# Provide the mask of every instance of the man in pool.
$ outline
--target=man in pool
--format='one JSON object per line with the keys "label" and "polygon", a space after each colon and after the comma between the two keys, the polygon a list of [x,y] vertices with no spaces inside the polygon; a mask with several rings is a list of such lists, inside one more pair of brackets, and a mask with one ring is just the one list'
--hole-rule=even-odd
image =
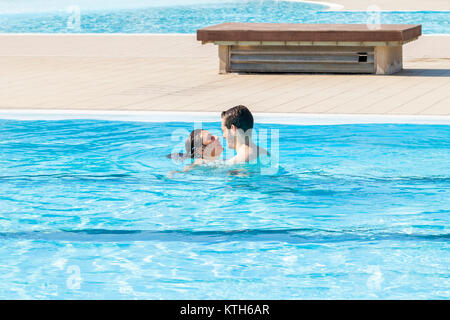
{"label": "man in pool", "polygon": [[262,155],[268,155],[267,150],[259,147],[252,141],[252,134],[254,122],[253,116],[248,108],[242,105],[239,105],[221,113],[222,122],[221,126],[223,132],[223,136],[227,142],[228,148],[236,150],[236,154],[232,159],[227,160],[227,164],[235,164],[249,162],[257,159]]}

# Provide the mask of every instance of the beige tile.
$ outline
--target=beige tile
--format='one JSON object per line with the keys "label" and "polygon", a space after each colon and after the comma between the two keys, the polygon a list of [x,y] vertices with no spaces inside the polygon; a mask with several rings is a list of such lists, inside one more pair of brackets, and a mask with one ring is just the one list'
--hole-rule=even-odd
{"label": "beige tile", "polygon": [[441,100],[432,106],[426,109],[422,110],[419,114],[430,115],[450,115],[450,93],[447,97]]}
{"label": "beige tile", "polygon": [[[357,75],[273,74],[236,74],[218,75],[217,48],[212,45],[199,45],[194,36],[147,36],[143,38],[98,36],[118,51],[109,52],[91,39],[86,44],[92,47],[74,49],[73,44],[64,42],[60,48],[43,48],[40,56],[7,56],[8,47],[0,50],[0,108],[25,109],[31,108],[122,110],[219,111],[234,105],[245,104],[257,112],[344,113],[439,114],[450,114],[448,104],[448,93],[450,89],[450,59],[405,59],[405,69],[401,73],[391,76]],[[60,42],[51,36],[38,38],[50,46],[55,46]],[[132,55],[127,54],[118,44],[136,47]],[[71,55],[61,56],[49,55],[58,52]],[[88,40],[80,36],[78,43]],[[21,45],[26,50],[25,44],[16,43],[17,47]],[[6,37],[11,41],[15,41],[13,37]]]}
{"label": "beige tile", "polygon": [[413,97],[401,105],[388,112],[390,114],[420,114],[421,112],[430,108],[444,99],[449,96],[450,92],[450,78],[448,82],[441,85],[436,85],[428,90],[423,94],[414,94]]}

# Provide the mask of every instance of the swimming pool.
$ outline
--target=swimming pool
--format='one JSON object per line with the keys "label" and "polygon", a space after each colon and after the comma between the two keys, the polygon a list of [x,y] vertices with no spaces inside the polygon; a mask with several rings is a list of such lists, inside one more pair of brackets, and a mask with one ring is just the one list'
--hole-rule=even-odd
{"label": "swimming pool", "polygon": [[0,32],[5,33],[195,33],[197,29],[203,27],[224,22],[261,22],[284,23],[351,23],[416,24],[423,24],[423,34],[450,34],[450,12],[432,12],[428,11],[414,12],[379,12],[379,19],[375,12],[364,12],[326,11],[327,7],[323,5],[290,1],[262,0],[234,0],[228,1],[206,0],[172,0],[168,1],[156,0],[151,1],[135,0],[126,3],[118,1],[89,1],[85,0],[37,1],[24,0],[13,3],[9,2],[0,3]]}
{"label": "swimming pool", "polygon": [[[164,157],[195,125],[191,122],[147,122],[88,120],[0,120],[0,298],[171,299],[357,299],[366,298],[413,299],[450,298],[449,279],[450,137],[450,125],[388,124],[297,125],[258,123],[257,132],[279,132],[279,160],[277,170],[269,174],[252,173],[248,176],[236,176],[223,169],[202,169],[168,178],[167,173],[182,166]],[[217,132],[220,123],[202,123],[205,129]]]}

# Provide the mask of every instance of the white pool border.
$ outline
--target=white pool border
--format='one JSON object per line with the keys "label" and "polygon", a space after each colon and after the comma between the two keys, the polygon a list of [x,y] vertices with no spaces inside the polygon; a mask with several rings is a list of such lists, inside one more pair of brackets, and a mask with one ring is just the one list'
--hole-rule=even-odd
{"label": "white pool border", "polygon": [[317,1],[296,0],[295,0],[284,0],[282,1],[293,2],[300,2],[310,4],[314,4],[326,6],[326,11],[343,11],[344,9],[344,5],[339,4],[331,2]]}
{"label": "white pool border", "polygon": [[[24,121],[37,120],[66,120],[85,119],[112,121],[151,122],[220,122],[220,112],[196,112],[162,111],[118,111],[96,110],[79,110],[11,109],[0,109],[0,119],[9,120],[20,120]],[[350,124],[431,124],[450,125],[450,116],[444,115],[391,115],[369,114],[309,114],[287,113],[254,113],[255,123],[262,123],[283,124],[300,125],[327,125]]]}
{"label": "white pool border", "polygon": [[[344,5],[338,3],[332,2],[317,1],[313,0],[312,1],[304,0],[283,0],[281,1],[296,2],[300,2],[312,4],[316,4],[320,5],[327,6],[327,9],[324,11],[329,11],[333,12],[334,11],[338,12],[342,11],[349,12],[364,12],[368,11],[369,7],[365,9],[346,9]],[[425,11],[436,12],[450,12],[449,10],[425,10],[427,9],[419,10],[397,9],[393,10],[389,9],[379,9],[375,11],[384,12],[421,12]],[[373,2],[372,6],[373,5],[377,6],[377,4]]]}

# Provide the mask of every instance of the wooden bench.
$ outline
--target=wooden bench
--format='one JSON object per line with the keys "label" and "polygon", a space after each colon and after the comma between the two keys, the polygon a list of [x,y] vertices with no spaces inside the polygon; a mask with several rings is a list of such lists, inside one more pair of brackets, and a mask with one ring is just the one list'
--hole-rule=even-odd
{"label": "wooden bench", "polygon": [[270,72],[355,73],[392,74],[401,70],[403,66],[402,56],[402,46],[406,43],[417,39],[421,34],[421,25],[381,25],[377,28],[372,30],[368,25],[346,24],[282,24],[260,23],[224,23],[197,30],[197,39],[204,44],[211,43],[218,45],[219,51],[219,73],[238,72]]}

